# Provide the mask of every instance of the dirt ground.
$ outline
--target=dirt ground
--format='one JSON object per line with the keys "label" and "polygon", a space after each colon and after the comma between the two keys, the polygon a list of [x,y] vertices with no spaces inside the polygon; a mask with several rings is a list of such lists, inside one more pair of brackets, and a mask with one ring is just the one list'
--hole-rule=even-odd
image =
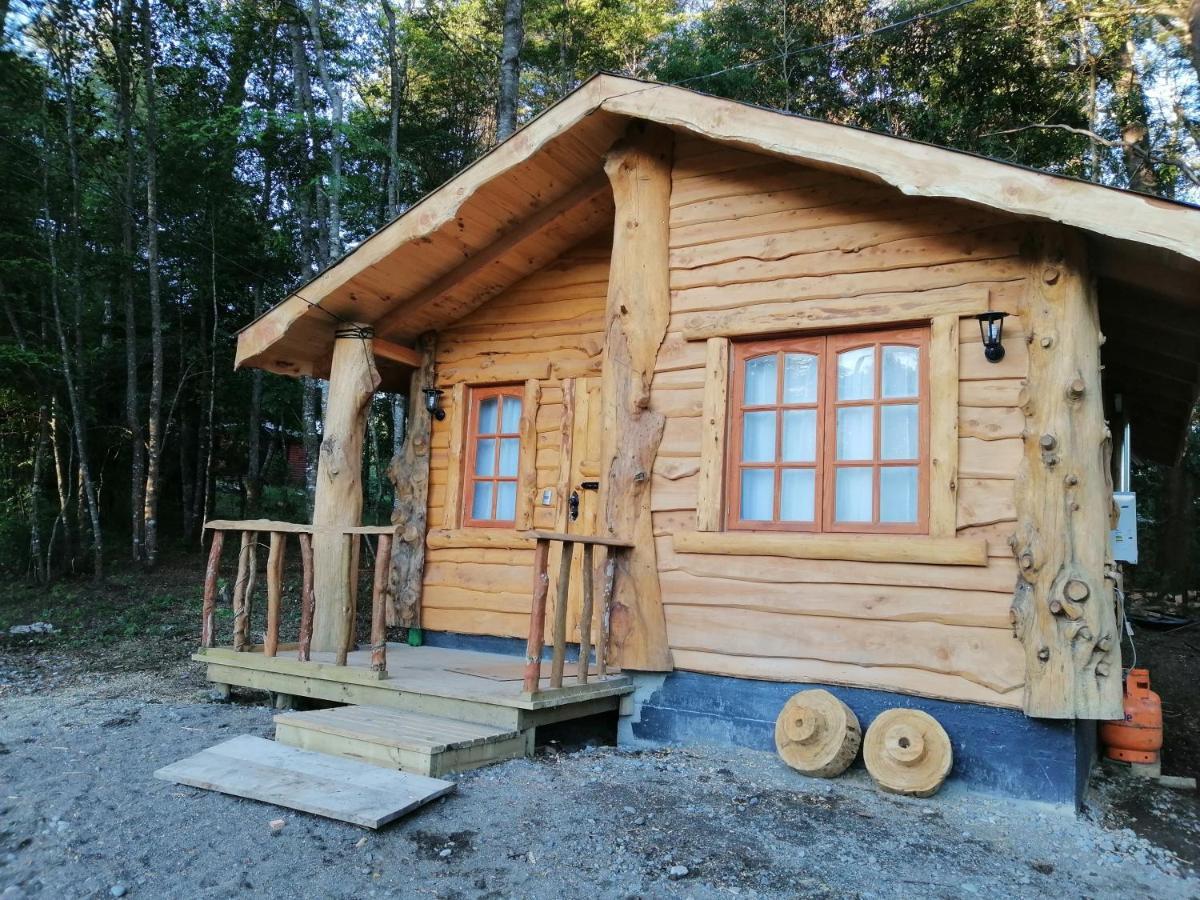
{"label": "dirt ground", "polygon": [[[190,570],[130,581],[112,593],[63,588],[65,598],[19,592],[0,602],[0,634],[18,620],[66,623],[56,635],[0,639],[0,897],[216,897],[236,896],[365,897],[903,897],[1024,896],[1181,898],[1200,896],[1200,812],[1196,794],[1150,787],[1115,770],[1101,769],[1084,815],[973,794],[952,785],[926,801],[880,795],[861,769],[833,781],[803,779],[770,754],[696,747],[633,752],[592,746],[548,753],[459,776],[457,792],[379,832],[155,780],[153,770],[236,734],[272,735],[272,713],[263,694],[239,693],[234,704],[211,703],[198,667],[185,660],[194,639],[194,590],[170,590]],[[1191,668],[1195,655],[1164,637],[1139,643],[1167,692],[1168,725],[1194,714],[1194,683],[1166,673],[1170,663]],[[1184,726],[1169,745],[1163,770],[1184,775],[1197,766],[1193,731]],[[268,823],[278,817],[287,823],[274,835]]]}

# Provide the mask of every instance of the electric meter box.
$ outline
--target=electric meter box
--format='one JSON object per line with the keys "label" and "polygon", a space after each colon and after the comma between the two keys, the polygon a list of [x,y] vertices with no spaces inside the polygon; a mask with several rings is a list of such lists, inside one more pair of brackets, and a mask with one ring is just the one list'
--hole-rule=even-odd
{"label": "electric meter box", "polygon": [[1137,535],[1136,494],[1132,492],[1115,492],[1113,496],[1118,512],[1117,526],[1110,532],[1110,547],[1114,561],[1136,564],[1138,560]]}

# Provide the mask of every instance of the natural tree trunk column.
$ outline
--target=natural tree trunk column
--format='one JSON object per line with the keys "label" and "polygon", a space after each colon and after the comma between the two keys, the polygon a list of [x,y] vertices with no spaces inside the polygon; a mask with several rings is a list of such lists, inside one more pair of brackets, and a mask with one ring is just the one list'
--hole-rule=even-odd
{"label": "natural tree trunk column", "polygon": [[313,541],[315,608],[312,651],[335,651],[342,646],[353,624],[357,569],[354,550],[357,542],[350,541],[339,529],[360,525],[363,502],[361,474],[363,438],[371,398],[380,381],[371,346],[372,330],[361,326],[340,327],[335,337],[323,438],[320,449],[313,517]]}
{"label": "natural tree trunk column", "polygon": [[659,349],[665,337],[670,315],[668,247],[673,135],[666,127],[639,122],[632,125],[629,134],[608,152],[605,169],[613,188],[615,207],[614,235],[606,309],[606,333],[602,380],[603,427],[600,507],[606,534],[631,541],[634,547],[617,558],[611,620],[611,655],[623,668],[663,672],[673,668],[667,643],[651,515],[651,473],[665,425],[662,415],[649,409],[650,388]]}
{"label": "natural tree trunk column", "polygon": [[1113,593],[1115,570],[1109,554],[1109,532],[1112,526],[1111,437],[1104,418],[1100,377],[1100,330],[1096,294],[1087,277],[1086,249],[1081,236],[1062,227],[1046,226],[1038,230],[1021,318],[1029,345],[1029,371],[1020,402],[1026,421],[1023,437],[1025,449],[1015,485],[1017,527],[1011,541],[1019,567],[1012,612],[1014,631],[1024,644],[1026,662],[1024,710],[1030,717],[1107,719],[1122,718],[1121,663]]}

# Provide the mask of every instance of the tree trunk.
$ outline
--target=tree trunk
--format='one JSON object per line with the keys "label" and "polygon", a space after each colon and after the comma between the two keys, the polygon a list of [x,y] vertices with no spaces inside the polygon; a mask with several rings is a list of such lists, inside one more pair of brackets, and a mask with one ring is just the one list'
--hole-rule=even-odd
{"label": "tree trunk", "polygon": [[1156,193],[1159,180],[1150,158],[1151,144],[1148,125],[1149,112],[1140,74],[1137,68],[1135,42],[1129,37],[1125,42],[1121,57],[1122,83],[1116,85],[1118,99],[1114,109],[1121,136],[1123,158],[1130,190],[1147,193]]}
{"label": "tree trunk", "polygon": [[147,207],[146,235],[152,363],[146,434],[147,458],[144,503],[145,561],[151,567],[156,564],[158,553],[158,513],[160,472],[164,437],[162,430],[162,404],[164,369],[161,302],[158,265],[157,174],[157,111],[154,57],[155,37],[151,15],[150,0],[142,0],[140,9],[143,46],[143,76],[146,96],[145,157]]}
{"label": "tree trunk", "polygon": [[400,182],[398,142],[401,103],[405,88],[405,72],[407,64],[407,50],[401,51],[398,40],[398,29],[395,9],[389,0],[380,0],[387,22],[386,41],[389,71],[389,127],[387,193],[388,215],[394,217],[400,214],[399,190]]}
{"label": "tree trunk", "polygon": [[517,127],[517,110],[519,94],[520,58],[524,35],[523,26],[523,0],[506,0],[504,12],[497,118],[497,142],[503,141],[513,134]]}
{"label": "tree trunk", "polygon": [[303,442],[305,454],[304,470],[307,504],[310,520],[313,513],[317,478],[317,464],[320,442],[317,430],[319,387],[315,379],[305,376],[302,380],[302,402]]}
{"label": "tree trunk", "polygon": [[340,205],[342,182],[343,102],[340,86],[334,82],[324,48],[320,27],[321,17],[320,0],[310,0],[310,4],[305,10],[313,43],[319,78],[331,108],[330,178],[328,196],[328,214],[327,263],[342,255]]}

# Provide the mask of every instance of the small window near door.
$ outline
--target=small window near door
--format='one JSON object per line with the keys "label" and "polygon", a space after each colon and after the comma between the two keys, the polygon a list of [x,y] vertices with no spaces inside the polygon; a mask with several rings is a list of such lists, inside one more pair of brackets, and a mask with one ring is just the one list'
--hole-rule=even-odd
{"label": "small window near door", "polygon": [[464,524],[470,526],[513,527],[515,522],[520,449],[520,423],[522,412],[522,389],[518,386],[471,388],[466,445],[464,489]]}
{"label": "small window near door", "polygon": [[729,527],[737,529],[831,532],[923,532],[927,521],[927,378],[928,330],[922,327],[745,343],[734,346],[726,507]]}

